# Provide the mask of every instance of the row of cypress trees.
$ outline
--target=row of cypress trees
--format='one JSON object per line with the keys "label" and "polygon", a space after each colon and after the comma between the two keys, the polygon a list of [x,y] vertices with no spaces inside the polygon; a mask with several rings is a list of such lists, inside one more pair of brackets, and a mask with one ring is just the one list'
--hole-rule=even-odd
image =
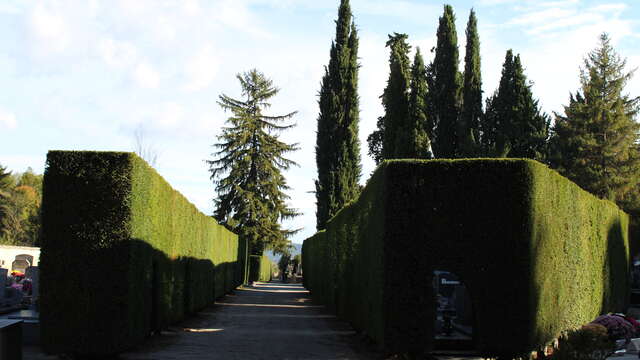
{"label": "row of cypress trees", "polygon": [[[601,197],[615,200],[627,210],[640,209],[640,156],[638,126],[634,119],[640,107],[640,99],[622,96],[622,89],[633,73],[624,73],[624,62],[618,58],[604,34],[599,48],[586,59],[581,78],[582,90],[571,96],[570,105],[565,107],[566,117],[555,113],[555,126],[551,128],[551,117],[541,111],[538,100],[533,97],[531,83],[526,77],[520,55],[507,50],[498,89],[483,102],[480,48],[476,14],[472,8],[467,22],[464,73],[459,72],[459,53],[453,8],[446,4],[439,23],[433,61],[426,66],[419,47],[411,64],[409,57],[411,46],[407,43],[408,35],[396,33],[390,35],[386,45],[390,49],[388,82],[381,98],[385,112],[377,121],[377,129],[367,137],[369,155],[378,163],[385,159],[404,158],[425,158],[511,157],[535,159],[547,163],[584,188]],[[357,196],[361,172],[358,136],[358,80],[357,33],[348,0],[341,0],[335,40],[332,44],[330,61],[325,71],[320,92],[316,154],[318,177],[316,183],[317,229],[323,229],[327,221],[344,205]]]}
{"label": "row of cypress trees", "polygon": [[459,53],[453,8],[445,4],[443,14],[439,20],[434,60],[427,67],[418,48],[412,66],[407,58],[411,47],[406,43],[408,36],[404,34],[391,34],[387,46],[391,48],[389,78],[382,99],[386,114],[378,119],[378,129],[368,136],[369,153],[377,163],[384,159],[403,158],[427,158],[506,157],[525,157],[544,160],[549,129],[549,117],[540,111],[537,100],[533,98],[530,85],[526,78],[519,55],[514,56],[512,50],[507,51],[499,88],[487,101],[487,112],[483,111],[480,45],[475,12],[471,10],[467,24],[466,37],[465,69],[463,74],[459,70]]}

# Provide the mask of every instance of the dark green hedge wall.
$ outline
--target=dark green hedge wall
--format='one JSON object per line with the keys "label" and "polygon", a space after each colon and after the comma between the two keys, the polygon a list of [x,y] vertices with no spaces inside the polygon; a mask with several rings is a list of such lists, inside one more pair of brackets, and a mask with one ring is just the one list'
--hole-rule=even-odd
{"label": "dark green hedge wall", "polygon": [[40,320],[43,347],[50,353],[67,353],[85,356],[102,356],[117,353],[140,342],[154,330],[160,329],[203,307],[241,283],[242,266],[238,265],[239,249],[237,236],[201,213],[140,158],[131,153],[50,151],[48,155],[45,173],[42,211],[43,217],[41,308]]}
{"label": "dark green hedge wall", "polygon": [[256,255],[250,255],[250,282],[257,281],[266,282],[272,280],[271,267],[272,263],[268,256],[264,255],[260,256]]}
{"label": "dark green hedge wall", "polygon": [[306,240],[303,246],[304,280],[314,297],[365,332],[391,353],[422,353],[432,347],[435,300],[431,283],[434,269],[452,271],[461,277],[470,293],[475,312],[475,344],[484,356],[516,356],[534,350],[557,336],[562,330],[590,321],[602,312],[623,310],[627,299],[628,270],[628,217],[612,203],[597,199],[547,167],[532,160],[503,159],[499,160],[440,160],[430,161],[404,160],[385,162],[376,171],[357,201],[347,206],[328,223],[327,229]]}

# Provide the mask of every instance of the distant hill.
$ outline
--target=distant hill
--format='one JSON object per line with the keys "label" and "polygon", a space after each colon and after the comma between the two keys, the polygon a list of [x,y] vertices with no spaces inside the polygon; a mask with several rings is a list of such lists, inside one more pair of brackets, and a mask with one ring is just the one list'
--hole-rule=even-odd
{"label": "distant hill", "polygon": [[[302,244],[294,243],[293,242],[293,247],[291,250],[291,256],[293,257],[298,254],[301,254],[302,246]],[[270,251],[269,250],[266,254],[273,262],[277,264],[279,262],[281,255],[279,254],[274,254]]]}

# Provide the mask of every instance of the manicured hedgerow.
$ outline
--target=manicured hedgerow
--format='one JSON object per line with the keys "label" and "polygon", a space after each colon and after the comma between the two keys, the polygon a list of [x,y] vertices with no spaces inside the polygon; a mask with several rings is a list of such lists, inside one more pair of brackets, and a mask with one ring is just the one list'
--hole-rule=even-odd
{"label": "manicured hedgerow", "polygon": [[272,278],[271,270],[272,268],[272,262],[268,256],[264,255],[260,256],[256,255],[250,255],[250,282],[257,281],[270,281]]}
{"label": "manicured hedgerow", "polygon": [[131,153],[50,151],[48,155],[44,179],[43,216],[41,311],[42,343],[47,352],[73,354],[81,356],[103,356],[118,353],[138,343],[151,333],[183,318],[186,314],[200,309],[240,284],[242,266],[238,264],[239,249],[237,236],[216,223],[212,218],[201,213],[140,158]]}
{"label": "manicured hedgerow", "polygon": [[628,297],[628,216],[610,202],[597,199],[554,171],[535,161],[515,159],[489,160],[402,160],[385,162],[375,172],[358,200],[348,205],[329,221],[326,229],[305,241],[303,247],[304,281],[314,297],[365,332],[389,352],[419,354],[432,348],[434,335],[435,297],[432,286],[433,269],[447,270],[458,274],[469,290],[474,310],[474,336],[476,347],[484,356],[517,356],[536,349],[559,335],[562,330],[588,322],[603,312],[624,310]]}

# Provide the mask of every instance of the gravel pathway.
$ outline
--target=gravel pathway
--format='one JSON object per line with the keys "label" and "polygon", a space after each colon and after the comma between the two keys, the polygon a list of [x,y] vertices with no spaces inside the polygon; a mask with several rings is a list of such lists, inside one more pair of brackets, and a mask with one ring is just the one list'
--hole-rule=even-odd
{"label": "gravel pathway", "polygon": [[240,289],[176,327],[153,338],[131,351],[121,355],[121,359],[133,360],[162,359],[241,359],[245,360],[260,359],[383,359],[382,355],[374,351],[374,347],[366,342],[348,325],[325,311],[323,307],[311,303],[308,291],[298,284],[285,284],[277,282],[258,283],[253,286]]}

